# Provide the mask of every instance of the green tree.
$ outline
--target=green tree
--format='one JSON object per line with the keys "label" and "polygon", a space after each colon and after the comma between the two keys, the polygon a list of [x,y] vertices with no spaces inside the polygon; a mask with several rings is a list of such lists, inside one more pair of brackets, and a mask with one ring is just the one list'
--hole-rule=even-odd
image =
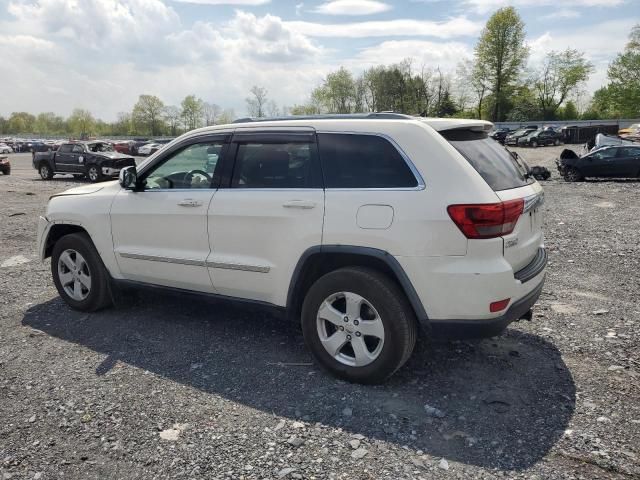
{"label": "green tree", "polygon": [[560,117],[564,120],[574,120],[579,119],[580,116],[578,112],[577,108],[575,104],[572,100],[567,101],[562,109]]}
{"label": "green tree", "polygon": [[219,125],[232,123],[235,119],[236,117],[235,113],[233,109],[224,109],[220,114],[217,121]]}
{"label": "green tree", "polygon": [[268,92],[266,88],[257,86],[253,86],[250,91],[251,96],[245,99],[247,106],[247,110],[250,117],[266,117],[267,97]]}
{"label": "green tree", "polygon": [[536,99],[541,113],[544,120],[554,120],[558,109],[572,92],[576,91],[588,78],[593,69],[593,65],[584,58],[584,54],[571,48],[561,52],[553,51],[549,52],[533,84],[536,95]]}
{"label": "green tree", "polygon": [[181,102],[181,114],[186,130],[192,130],[201,126],[203,115],[203,101],[194,95],[189,95]]}
{"label": "green tree", "polygon": [[353,112],[356,102],[356,92],[355,83],[352,74],[345,67],[341,67],[338,71],[328,74],[323,83],[312,95],[317,97],[329,113],[335,113],[344,114]]}
{"label": "green tree", "polygon": [[35,116],[26,112],[12,112],[8,120],[8,132],[17,134],[24,133],[33,133],[35,125],[36,120]]}
{"label": "green tree", "polygon": [[516,11],[513,7],[506,7],[498,10],[491,16],[481,34],[479,41],[475,48],[475,64],[481,78],[485,80],[493,96],[493,104],[490,117],[491,121],[499,121],[505,119],[505,105],[507,101],[507,95],[517,80],[527,60],[528,50],[524,43],[525,37],[524,24]]}
{"label": "green tree", "polygon": [[70,133],[81,136],[79,138],[86,138],[94,132],[96,122],[92,114],[87,110],[76,108],[73,111],[67,122]]}
{"label": "green tree", "polygon": [[177,135],[181,117],[183,115],[179,107],[173,106],[167,106],[164,110],[164,117],[169,129],[171,135],[175,136]]}
{"label": "green tree", "polygon": [[623,52],[617,56],[615,60],[609,65],[608,72],[608,77],[610,82],[608,87],[613,108],[621,117],[632,118],[636,118],[640,117],[640,24],[633,27],[629,36],[629,40]]}
{"label": "green tree", "polygon": [[144,94],[139,96],[138,102],[134,105],[132,114],[133,120],[137,127],[142,127],[143,131],[152,135],[153,136],[160,134],[163,126],[163,120],[164,104],[157,96]]}
{"label": "green tree", "polygon": [[37,115],[34,127],[34,132],[43,135],[55,134],[64,132],[65,128],[65,122],[63,118],[52,112],[45,112]]}

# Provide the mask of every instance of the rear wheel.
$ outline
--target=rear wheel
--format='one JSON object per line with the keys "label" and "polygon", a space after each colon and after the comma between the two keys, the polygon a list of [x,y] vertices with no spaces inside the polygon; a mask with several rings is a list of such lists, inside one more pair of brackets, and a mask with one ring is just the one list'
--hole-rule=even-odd
{"label": "rear wheel", "polygon": [[415,316],[405,297],[396,284],[386,276],[373,270],[355,267],[336,270],[324,275],[309,289],[304,301],[302,311],[302,326],[305,342],[320,365],[335,375],[350,381],[370,384],[383,382],[404,364],[411,355],[416,341],[417,329]]}
{"label": "rear wheel", "polygon": [[555,139],[554,144],[555,146],[559,146],[560,145],[560,141],[559,139]]}
{"label": "rear wheel", "polygon": [[43,180],[50,180],[53,176],[53,172],[48,163],[44,162],[42,163],[41,163],[38,170],[40,175]]}
{"label": "rear wheel", "polygon": [[530,144],[532,148],[537,148],[538,144],[536,140],[532,140]]}
{"label": "rear wheel", "polygon": [[576,169],[572,167],[568,167],[564,175],[564,179],[568,182],[575,182],[582,181],[584,178],[582,174]]}
{"label": "rear wheel", "polygon": [[100,168],[96,165],[90,165],[87,167],[87,171],[86,175],[89,180],[94,183],[100,181],[102,177],[102,174]]}
{"label": "rear wheel", "polygon": [[56,243],[53,249],[51,261],[51,269],[55,285],[61,297],[72,308],[83,311],[95,311],[110,305],[111,299],[109,288],[109,276],[90,238],[85,233],[74,233],[63,237]]}

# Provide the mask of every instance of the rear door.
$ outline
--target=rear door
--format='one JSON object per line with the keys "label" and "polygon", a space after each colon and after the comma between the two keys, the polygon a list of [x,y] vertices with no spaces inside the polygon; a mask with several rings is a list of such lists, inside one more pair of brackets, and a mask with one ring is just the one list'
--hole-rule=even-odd
{"label": "rear door", "polygon": [[640,147],[632,147],[619,147],[616,156],[614,169],[617,176],[625,178],[633,178],[639,176],[640,166]]}
{"label": "rear door", "polygon": [[290,279],[297,261],[308,248],[321,244],[324,212],[324,194],[319,166],[315,133],[312,129],[287,131],[271,131],[263,129],[243,129],[242,133],[235,132],[229,151],[229,157],[234,158],[233,169],[223,173],[223,184],[211,202],[208,224],[211,252],[207,259],[207,265],[216,291],[222,295],[245,298],[285,306]]}
{"label": "rear door", "polygon": [[503,236],[503,254],[515,273],[533,261],[544,242],[542,227],[543,220],[541,207],[544,201],[544,193],[542,187],[528,174],[526,165],[503,147],[487,138],[485,132],[459,129],[440,132],[470,163],[494,191],[501,202],[521,199],[524,205],[522,213],[518,219],[512,232]]}

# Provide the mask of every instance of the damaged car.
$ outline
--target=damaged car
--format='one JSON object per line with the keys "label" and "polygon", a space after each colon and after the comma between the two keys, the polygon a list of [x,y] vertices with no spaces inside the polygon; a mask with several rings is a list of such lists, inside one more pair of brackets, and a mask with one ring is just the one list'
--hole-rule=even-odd
{"label": "damaged car", "polygon": [[556,162],[559,173],[568,182],[581,181],[588,177],[615,178],[640,178],[640,145],[622,145],[620,146],[604,146],[581,156],[569,149],[565,149]]}
{"label": "damaged car", "polygon": [[78,178],[86,177],[92,182],[97,182],[107,178],[117,177],[122,168],[136,165],[134,158],[114,151],[113,147],[109,142],[94,141],[88,142],[63,143],[56,151],[52,151],[34,154],[32,160],[33,166],[39,173],[42,179],[47,180],[52,178],[56,173],[72,174]]}

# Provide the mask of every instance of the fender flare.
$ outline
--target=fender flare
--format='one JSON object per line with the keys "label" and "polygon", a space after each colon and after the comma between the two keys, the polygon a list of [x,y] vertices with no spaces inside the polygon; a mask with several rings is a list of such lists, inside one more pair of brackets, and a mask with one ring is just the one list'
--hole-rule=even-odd
{"label": "fender flare", "polygon": [[294,312],[296,297],[296,287],[304,270],[305,266],[312,256],[319,254],[349,254],[373,258],[381,261],[393,272],[406,296],[419,321],[427,321],[428,317],[421,300],[406,273],[395,257],[386,251],[372,247],[368,247],[344,245],[319,245],[308,248],[300,257],[293,272],[287,294],[287,312]]}

